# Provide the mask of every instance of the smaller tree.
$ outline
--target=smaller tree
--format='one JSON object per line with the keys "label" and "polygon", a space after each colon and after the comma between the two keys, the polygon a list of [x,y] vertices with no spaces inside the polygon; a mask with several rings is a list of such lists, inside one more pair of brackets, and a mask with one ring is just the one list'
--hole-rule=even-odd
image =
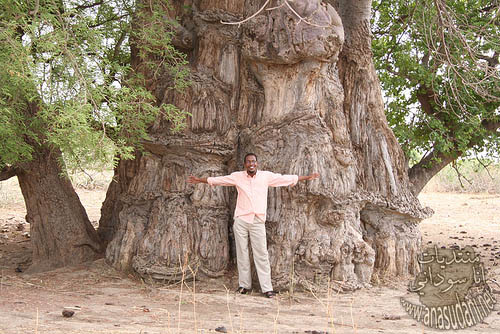
{"label": "smaller tree", "polygon": [[[0,11],[0,181],[18,175],[27,209],[27,220],[31,225],[33,248],[33,270],[42,270],[92,259],[102,254],[102,245],[67,177],[65,162],[82,166],[89,162],[133,158],[135,149],[148,138],[147,129],[159,114],[164,114],[178,127],[182,126],[183,113],[170,104],[157,101],[147,88],[147,79],[132,70],[131,63],[132,40],[143,39],[150,48],[145,51],[151,57],[161,60],[155,71],[171,72],[176,89],[185,85],[184,55],[169,47],[174,34],[173,21],[165,21],[162,26],[132,32],[132,18],[139,6],[133,0],[91,1],[38,0],[34,2],[6,0]],[[165,0],[160,6],[167,7]],[[114,149],[109,151],[110,143]]]}
{"label": "smaller tree", "polygon": [[399,0],[394,2],[374,1],[373,30],[373,48],[376,67],[386,96],[387,118],[410,161],[414,152],[422,152],[424,156],[409,169],[414,194],[418,194],[428,181],[445,166],[459,157],[478,152],[486,151],[495,156],[499,150],[500,104],[499,58],[500,54],[500,26],[497,15],[500,6],[500,2],[491,0],[457,1],[432,0],[416,1]]}

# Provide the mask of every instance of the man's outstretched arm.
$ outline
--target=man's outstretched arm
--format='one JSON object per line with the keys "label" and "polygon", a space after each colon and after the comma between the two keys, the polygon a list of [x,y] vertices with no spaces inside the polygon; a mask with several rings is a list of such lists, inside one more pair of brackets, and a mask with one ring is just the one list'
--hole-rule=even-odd
{"label": "man's outstretched arm", "polygon": [[315,179],[319,177],[321,175],[318,173],[314,173],[306,176],[298,176],[298,181],[309,180]]}
{"label": "man's outstretched arm", "polygon": [[236,180],[233,174],[230,175],[214,177],[199,178],[192,175],[189,176],[187,180],[188,183],[195,184],[202,183],[206,183],[213,186],[235,186],[236,184]]}
{"label": "man's outstretched arm", "polygon": [[207,178],[199,178],[192,175],[190,175],[187,180],[188,183],[193,184],[204,183],[208,183],[207,180]]}
{"label": "man's outstretched arm", "polygon": [[275,173],[270,173],[270,176],[268,180],[268,185],[272,187],[290,186],[294,186],[298,181],[307,180],[311,180],[316,178],[319,177],[319,173],[314,173],[306,176],[290,175],[283,175]]}

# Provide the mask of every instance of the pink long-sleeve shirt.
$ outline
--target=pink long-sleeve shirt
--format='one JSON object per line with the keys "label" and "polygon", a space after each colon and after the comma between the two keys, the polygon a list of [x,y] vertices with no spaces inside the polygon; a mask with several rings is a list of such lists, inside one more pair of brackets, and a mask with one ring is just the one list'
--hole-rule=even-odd
{"label": "pink long-sleeve shirt", "polygon": [[294,185],[298,182],[298,175],[283,175],[266,171],[257,171],[256,175],[252,177],[245,171],[238,171],[226,176],[212,177],[207,177],[207,183],[213,186],[235,186],[238,193],[234,217],[242,219],[251,224],[256,216],[265,223],[266,217],[267,205],[268,187],[274,187]]}

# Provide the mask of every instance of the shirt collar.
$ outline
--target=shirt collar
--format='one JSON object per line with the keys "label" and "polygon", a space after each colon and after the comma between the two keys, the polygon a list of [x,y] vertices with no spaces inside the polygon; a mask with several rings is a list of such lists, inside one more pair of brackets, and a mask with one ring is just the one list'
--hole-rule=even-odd
{"label": "shirt collar", "polygon": [[252,178],[256,177],[259,172],[259,170],[257,170],[254,176],[250,176],[246,170],[244,171],[247,178]]}

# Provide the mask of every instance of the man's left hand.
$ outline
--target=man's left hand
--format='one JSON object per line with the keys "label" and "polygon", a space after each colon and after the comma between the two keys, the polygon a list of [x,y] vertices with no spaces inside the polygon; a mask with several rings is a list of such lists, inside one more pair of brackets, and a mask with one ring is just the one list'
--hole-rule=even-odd
{"label": "man's left hand", "polygon": [[312,174],[311,174],[308,176],[308,180],[310,180],[318,178],[320,175],[319,173],[314,173]]}

